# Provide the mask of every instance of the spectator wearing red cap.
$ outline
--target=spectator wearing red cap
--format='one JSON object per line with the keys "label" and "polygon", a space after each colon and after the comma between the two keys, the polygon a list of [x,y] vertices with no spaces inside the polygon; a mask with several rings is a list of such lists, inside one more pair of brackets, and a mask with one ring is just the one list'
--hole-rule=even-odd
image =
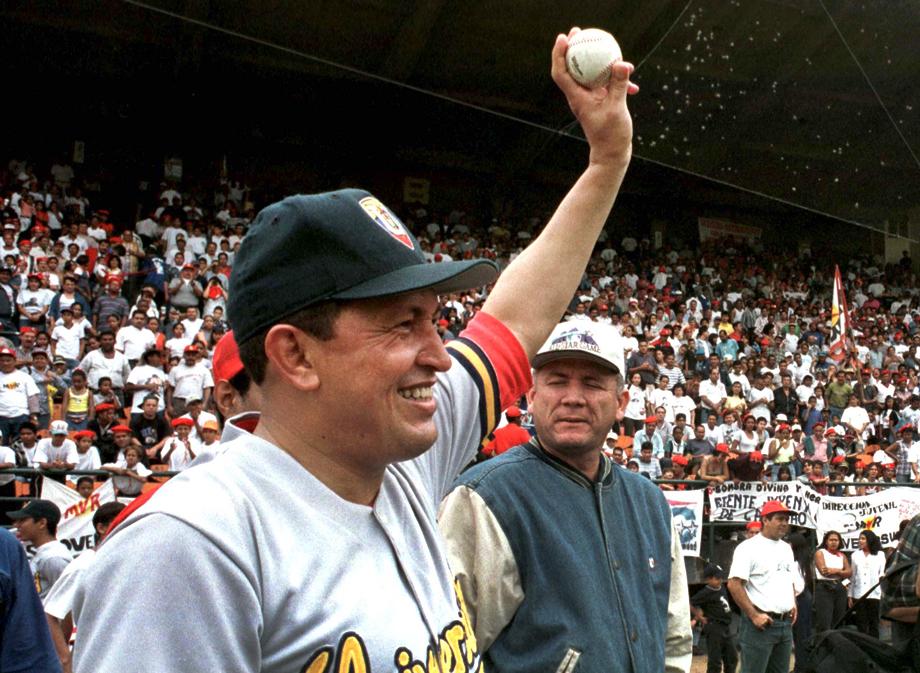
{"label": "spectator wearing red cap", "polygon": [[634,447],[640,447],[646,442],[650,442],[652,449],[652,455],[657,458],[663,457],[665,452],[665,444],[660,433],[656,432],[657,425],[659,420],[656,415],[650,415],[644,419],[644,427],[636,432],[633,439],[633,443]]}
{"label": "spectator wearing red cap", "polygon": [[87,425],[87,429],[93,431],[97,439],[96,445],[103,463],[114,463],[117,458],[118,450],[115,440],[114,429],[118,424],[115,415],[115,405],[107,402],[95,405],[94,416]]}
{"label": "spectator wearing red cap", "polygon": [[208,405],[214,385],[211,371],[197,359],[198,349],[195,345],[189,345],[184,349],[182,362],[170,369],[167,380],[166,393],[166,401],[167,411],[171,417],[176,418],[186,413],[187,401],[191,398],[200,399],[205,407]]}
{"label": "spectator wearing red cap", "polygon": [[519,407],[513,406],[505,411],[506,424],[493,432],[491,440],[482,451],[483,455],[488,458],[500,455],[511,448],[530,441],[531,437],[530,433],[522,427],[522,413]]}
{"label": "spectator wearing red cap", "polygon": [[171,471],[181,471],[187,468],[196,457],[201,443],[190,435],[194,422],[191,418],[182,417],[174,419],[171,423],[174,435],[167,440],[163,447],[162,454],[162,461],[167,464]]}
{"label": "spectator wearing red cap", "polygon": [[789,671],[793,640],[792,626],[796,616],[796,602],[797,586],[805,584],[799,579],[792,549],[783,539],[789,529],[790,510],[780,501],[770,499],[761,509],[762,528],[760,533],[740,543],[735,549],[729,574],[728,589],[742,612],[742,620],[739,632],[742,673],[776,673]]}
{"label": "spectator wearing red cap", "polygon": [[734,458],[728,460],[729,471],[732,480],[737,481],[760,481],[763,477],[764,471],[763,456],[760,450],[756,450],[748,453],[743,453]]}
{"label": "spectator wearing red cap", "polygon": [[[73,440],[76,444],[77,450],[77,461],[75,469],[80,471],[89,470],[97,470],[101,468],[102,462],[97,448],[93,443],[95,439],[95,433],[90,430],[79,430],[73,434]],[[75,481],[76,477],[70,474],[70,479]]]}

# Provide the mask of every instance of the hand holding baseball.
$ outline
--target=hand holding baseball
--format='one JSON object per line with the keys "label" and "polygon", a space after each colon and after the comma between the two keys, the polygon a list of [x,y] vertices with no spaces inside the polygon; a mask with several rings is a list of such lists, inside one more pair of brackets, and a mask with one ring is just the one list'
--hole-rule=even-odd
{"label": "hand holding baseball", "polygon": [[579,84],[568,71],[566,63],[566,54],[570,40],[580,32],[580,28],[572,28],[568,35],[558,34],[552,53],[552,77],[564,94],[570,107],[581,125],[591,149],[590,162],[594,164],[621,164],[631,156],[632,138],[632,120],[626,105],[626,95],[638,93],[638,86],[628,80],[634,69],[633,65],[621,59],[613,62],[610,68],[611,76],[608,84],[589,89]]}

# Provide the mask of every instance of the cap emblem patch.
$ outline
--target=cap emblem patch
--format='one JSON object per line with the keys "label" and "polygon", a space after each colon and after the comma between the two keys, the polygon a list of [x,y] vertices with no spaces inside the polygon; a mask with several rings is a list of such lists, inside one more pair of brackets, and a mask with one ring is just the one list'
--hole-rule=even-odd
{"label": "cap emblem patch", "polygon": [[359,204],[372,220],[392,237],[411,250],[415,249],[414,242],[402,223],[384,204],[374,197],[370,196],[360,199]]}

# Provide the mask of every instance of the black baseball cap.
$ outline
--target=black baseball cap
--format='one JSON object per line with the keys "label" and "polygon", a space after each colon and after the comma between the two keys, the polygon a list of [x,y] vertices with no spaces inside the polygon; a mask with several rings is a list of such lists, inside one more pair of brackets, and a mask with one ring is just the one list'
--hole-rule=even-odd
{"label": "black baseball cap", "polygon": [[50,527],[54,527],[59,523],[61,516],[60,508],[51,501],[47,500],[38,499],[30,502],[23,508],[12,512],[8,512],[8,517],[12,520],[16,520],[28,518],[39,519],[43,518],[47,520]]}
{"label": "black baseball cap", "polygon": [[712,563],[708,563],[705,567],[703,573],[704,580],[713,577],[717,577],[724,580],[725,574],[723,569],[719,565]]}
{"label": "black baseball cap", "polygon": [[381,202],[368,192],[356,188],[318,194],[290,196],[262,210],[246,235],[235,258],[231,276],[227,312],[237,342],[242,343],[273,324],[302,309],[329,300],[352,300],[388,296],[424,289],[442,293],[482,286],[495,280],[499,270],[492,261],[483,259],[428,263],[416,239],[396,216]]}

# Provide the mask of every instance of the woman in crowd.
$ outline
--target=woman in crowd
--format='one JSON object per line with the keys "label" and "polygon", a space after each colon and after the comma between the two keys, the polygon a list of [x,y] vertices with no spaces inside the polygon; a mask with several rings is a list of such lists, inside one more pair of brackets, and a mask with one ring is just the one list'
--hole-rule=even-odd
{"label": "woman in crowd", "polygon": [[815,631],[819,633],[830,629],[837,624],[847,610],[847,590],[842,581],[851,577],[852,571],[848,559],[841,549],[842,539],[837,531],[827,531],[814,556],[815,574]]}
{"label": "woman in crowd", "polygon": [[742,383],[739,381],[732,383],[729,396],[725,400],[723,406],[723,411],[731,411],[742,417],[747,410],[748,406],[744,396]]}
{"label": "woman in crowd", "polygon": [[646,392],[641,382],[641,376],[638,372],[631,375],[628,389],[629,399],[625,409],[623,422],[625,434],[631,437],[634,436],[636,431],[644,427],[644,420],[649,414],[648,404]]}
{"label": "woman in crowd", "polygon": [[[874,585],[878,582],[885,571],[886,561],[879,538],[872,530],[866,530],[861,533],[858,539],[858,549],[851,555],[852,573],[851,582],[848,588],[849,603],[850,607]],[[859,631],[875,638],[879,638],[879,604],[881,596],[881,587],[876,587],[871,593],[868,598],[858,605],[854,613],[854,619]]]}
{"label": "woman in crowd", "polygon": [[878,418],[880,429],[880,436],[886,444],[891,444],[897,441],[895,434],[900,421],[900,413],[897,400],[892,396],[888,395],[885,399],[883,404],[883,408],[879,411]]}
{"label": "woman in crowd", "polygon": [[746,414],[742,420],[742,429],[736,433],[732,440],[731,449],[732,453],[749,453],[759,448],[762,444],[756,429],[757,420],[752,414]]}

